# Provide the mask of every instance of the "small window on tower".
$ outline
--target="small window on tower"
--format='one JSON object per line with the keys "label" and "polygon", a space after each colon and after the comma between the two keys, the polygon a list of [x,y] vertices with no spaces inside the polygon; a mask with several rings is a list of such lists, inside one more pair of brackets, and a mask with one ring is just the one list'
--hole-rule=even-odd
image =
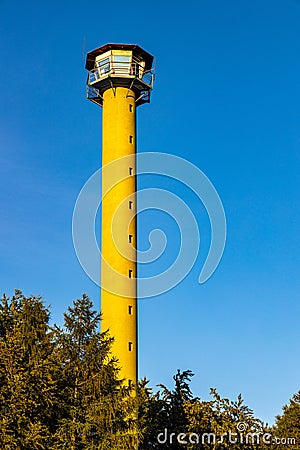
{"label": "small window on tower", "polygon": [[133,343],[132,342],[128,342],[128,347],[129,351],[132,351],[133,347]]}
{"label": "small window on tower", "polygon": [[133,202],[131,201],[129,201],[129,209],[132,209],[133,207]]}
{"label": "small window on tower", "polygon": [[133,137],[131,134],[129,137],[129,142],[132,143],[133,143]]}
{"label": "small window on tower", "polygon": [[133,105],[131,104],[129,104],[129,111],[132,112],[133,112]]}
{"label": "small window on tower", "polygon": [[131,167],[129,167],[129,175],[133,175],[133,168]]}
{"label": "small window on tower", "polygon": [[133,235],[129,234],[128,239],[130,244],[131,242],[132,244],[133,239]]}
{"label": "small window on tower", "polygon": [[130,304],[128,307],[128,314],[131,315],[132,315],[132,312],[133,308]]}
{"label": "small window on tower", "polygon": [[133,274],[133,270],[131,269],[130,268],[128,274],[129,278],[132,278]]}

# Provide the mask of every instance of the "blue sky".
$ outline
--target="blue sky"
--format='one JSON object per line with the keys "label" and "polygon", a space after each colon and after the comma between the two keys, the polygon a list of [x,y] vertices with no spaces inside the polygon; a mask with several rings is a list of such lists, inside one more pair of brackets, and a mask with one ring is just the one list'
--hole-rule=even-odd
{"label": "blue sky", "polygon": [[[221,394],[233,398],[240,392],[259,417],[270,422],[300,385],[299,338],[299,246],[300,52],[299,28],[300,2],[295,0],[214,1],[174,2],[89,3],[83,2],[10,2],[2,0],[0,4],[2,23],[1,52],[2,56],[1,85],[0,245],[1,257],[0,280],[1,291],[11,296],[14,288],[22,288],[25,293],[41,294],[52,307],[53,320],[59,322],[66,307],[85,290],[99,306],[99,290],[84,273],[78,262],[73,248],[71,230],[72,212],[78,194],[84,183],[100,165],[101,135],[101,109],[85,100],[84,52],[108,42],[137,43],[156,56],[157,76],[151,103],[138,109],[138,152],[153,151],[172,153],[196,164],[213,182],[222,200],[227,215],[228,233],[226,249],[219,268],[207,283],[199,285],[197,280],[209,246],[209,225],[204,209],[186,189],[170,185],[194,210],[203,233],[202,246],[193,270],[181,284],[166,294],[140,302],[140,376],[146,375],[154,385],[161,382],[170,385],[171,377],[177,368],[194,370],[195,375],[192,385],[195,394],[207,399],[209,387],[217,387]],[[170,233],[170,249],[176,249],[178,235],[171,220],[158,213],[148,211],[139,218],[140,245],[145,248],[150,230],[164,225],[166,234]],[[139,184],[155,187],[164,181],[149,176]]]}

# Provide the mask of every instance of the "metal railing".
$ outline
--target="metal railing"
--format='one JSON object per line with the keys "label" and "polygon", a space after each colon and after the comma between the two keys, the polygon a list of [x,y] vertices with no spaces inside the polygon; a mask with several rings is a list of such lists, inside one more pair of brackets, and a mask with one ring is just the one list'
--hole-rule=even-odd
{"label": "metal railing", "polygon": [[91,100],[93,100],[100,99],[99,92],[99,90],[88,85],[87,84],[86,90],[87,98]]}
{"label": "metal railing", "polygon": [[133,62],[109,62],[98,66],[89,72],[89,78],[88,83],[91,84],[112,75],[115,76],[134,78],[139,79],[145,83],[151,88],[153,87],[154,75],[153,70],[145,71],[143,67],[139,63]]}

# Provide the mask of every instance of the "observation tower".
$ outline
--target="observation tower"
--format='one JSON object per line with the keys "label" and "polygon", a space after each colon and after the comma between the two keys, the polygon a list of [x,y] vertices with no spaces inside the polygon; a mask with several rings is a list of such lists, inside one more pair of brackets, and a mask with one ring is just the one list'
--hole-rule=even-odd
{"label": "observation tower", "polygon": [[[102,168],[118,160],[117,169],[118,173],[112,177],[104,170],[102,174],[102,208],[101,237],[102,257],[108,264],[101,264],[101,291],[102,331],[108,330],[115,340],[112,349],[112,354],[118,358],[121,368],[120,376],[129,384],[137,382],[138,339],[137,334],[137,273],[136,250],[137,236],[136,207],[136,107],[149,102],[154,79],[153,56],[137,45],[125,44],[107,44],[88,53],[85,66],[88,71],[87,98],[103,108],[102,117]],[[117,241],[121,243],[126,252],[120,252],[116,245]],[[114,286],[117,288],[105,290],[105,286]],[[115,184],[115,177],[121,181]],[[119,274],[123,275],[120,282]]]}

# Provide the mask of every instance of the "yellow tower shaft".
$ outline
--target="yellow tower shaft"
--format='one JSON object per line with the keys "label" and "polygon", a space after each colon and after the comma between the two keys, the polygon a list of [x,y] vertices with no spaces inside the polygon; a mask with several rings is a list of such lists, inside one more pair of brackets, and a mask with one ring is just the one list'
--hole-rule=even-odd
{"label": "yellow tower shaft", "polygon": [[[127,156],[126,160],[117,165],[120,172],[120,178],[125,178],[102,198],[102,256],[113,269],[127,277],[123,286],[124,297],[115,294],[101,289],[102,332],[109,329],[110,334],[115,340],[112,349],[112,354],[118,358],[121,369],[120,376],[130,382],[136,383],[137,379],[137,287],[136,278],[137,274],[136,253],[136,161],[136,115],[135,92],[125,87],[114,87],[106,90],[103,95],[102,136],[102,167],[117,159]],[[124,257],[116,248],[114,238],[116,233],[124,245],[128,245],[128,251]],[[103,264],[101,270],[102,285],[106,285],[106,279],[112,275]],[[104,170],[102,184],[103,193],[111,181],[106,179]],[[118,219],[112,231],[112,224],[115,213],[119,207]]]}

